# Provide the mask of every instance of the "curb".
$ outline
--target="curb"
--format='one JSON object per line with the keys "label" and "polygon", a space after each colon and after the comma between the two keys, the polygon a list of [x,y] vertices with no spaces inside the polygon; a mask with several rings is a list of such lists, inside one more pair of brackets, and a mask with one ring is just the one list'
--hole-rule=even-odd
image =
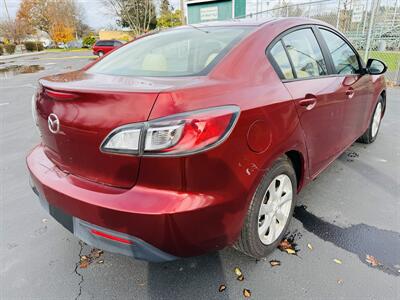
{"label": "curb", "polygon": [[17,58],[22,57],[36,55],[40,55],[48,53],[49,52],[43,51],[39,51],[41,52],[34,52],[24,53],[9,55],[4,55],[0,56],[0,61],[5,60]]}

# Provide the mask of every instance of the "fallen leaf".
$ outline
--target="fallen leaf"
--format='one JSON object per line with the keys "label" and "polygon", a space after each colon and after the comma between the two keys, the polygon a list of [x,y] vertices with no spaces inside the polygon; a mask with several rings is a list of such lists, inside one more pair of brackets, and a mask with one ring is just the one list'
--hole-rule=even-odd
{"label": "fallen leaf", "polygon": [[311,244],[309,243],[308,242],[307,247],[311,250],[313,250],[313,248]]}
{"label": "fallen leaf", "polygon": [[99,259],[98,264],[103,264],[104,262],[104,260],[100,260]]}
{"label": "fallen leaf", "polygon": [[238,276],[237,279],[239,281],[243,281],[244,279],[244,278],[243,274],[242,274]]}
{"label": "fallen leaf", "polygon": [[244,297],[248,298],[251,297],[251,291],[247,289],[243,289],[243,293]]}
{"label": "fallen leaf", "polygon": [[343,280],[342,279],[338,279],[337,282],[339,284],[343,284]]}
{"label": "fallen leaf", "polygon": [[379,261],[373,256],[371,255],[366,255],[366,262],[368,262],[372,267],[376,267],[380,265]]}
{"label": "fallen leaf", "polygon": [[289,254],[295,255],[296,253],[296,251],[290,248],[284,250]]}
{"label": "fallen leaf", "polygon": [[87,260],[84,260],[80,262],[79,267],[82,269],[84,269],[88,267],[89,263]]}
{"label": "fallen leaf", "polygon": [[281,265],[281,262],[277,260],[272,260],[269,262],[272,267],[279,266]]}
{"label": "fallen leaf", "polygon": [[83,262],[81,261],[85,261],[89,258],[88,257],[84,255],[80,257],[80,261]]}
{"label": "fallen leaf", "polygon": [[222,292],[226,290],[226,287],[223,283],[221,286],[220,284],[219,291],[220,292]]}
{"label": "fallen leaf", "polygon": [[338,259],[334,259],[333,261],[338,264],[342,264],[342,261]]}
{"label": "fallen leaf", "polygon": [[281,250],[291,249],[293,248],[290,242],[286,239],[282,240],[278,246]]}
{"label": "fallen leaf", "polygon": [[234,270],[234,271],[237,276],[241,276],[242,274],[241,270],[239,269],[241,268],[236,267]]}
{"label": "fallen leaf", "polygon": [[48,221],[48,219],[44,218],[43,220],[42,218],[42,223],[47,223]]}

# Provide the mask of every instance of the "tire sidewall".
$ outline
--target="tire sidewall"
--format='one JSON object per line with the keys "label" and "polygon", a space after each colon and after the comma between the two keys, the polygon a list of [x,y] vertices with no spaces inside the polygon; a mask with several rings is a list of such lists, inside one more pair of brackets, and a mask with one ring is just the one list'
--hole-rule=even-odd
{"label": "tire sidewall", "polygon": [[[253,196],[252,205],[250,212],[249,224],[249,229],[251,238],[250,242],[251,246],[257,257],[264,257],[266,256],[275,249],[285,235],[290,223],[293,213],[295,205],[295,199],[297,188],[296,176],[292,166],[288,159],[283,159],[276,162],[263,177],[256,191]],[[265,194],[272,180],[282,174],[287,175],[290,179],[292,184],[293,196],[289,216],[284,228],[274,243],[267,245],[263,244],[260,239],[258,233],[258,218],[259,210]]]}

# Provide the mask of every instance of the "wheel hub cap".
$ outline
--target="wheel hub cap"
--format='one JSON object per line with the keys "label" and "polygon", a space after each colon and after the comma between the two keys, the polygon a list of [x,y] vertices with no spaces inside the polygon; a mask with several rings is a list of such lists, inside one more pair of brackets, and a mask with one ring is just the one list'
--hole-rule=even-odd
{"label": "wheel hub cap", "polygon": [[289,216],[293,198],[293,192],[291,180],[287,175],[283,174],[274,178],[268,188],[261,204],[258,219],[258,232],[261,242],[266,245],[273,244],[282,232],[289,218]]}
{"label": "wheel hub cap", "polygon": [[377,105],[373,118],[372,124],[372,128],[371,133],[372,133],[372,137],[375,137],[378,131],[381,119],[382,113],[382,105],[380,101]]}

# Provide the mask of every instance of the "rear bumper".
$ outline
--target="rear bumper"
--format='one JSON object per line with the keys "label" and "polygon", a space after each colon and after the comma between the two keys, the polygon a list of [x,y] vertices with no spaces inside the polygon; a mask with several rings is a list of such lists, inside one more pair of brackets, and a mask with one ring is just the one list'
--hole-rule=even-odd
{"label": "rear bumper", "polygon": [[35,186],[31,183],[32,189],[37,194],[41,206],[56,220],[69,231],[79,238],[79,239],[92,246],[109,252],[117,253],[143,260],[154,262],[162,262],[174,260],[178,258],[162,251],[158,249],[138,238],[88,223],[76,217],[67,214],[61,209],[49,204],[45,198],[38,192]]}
{"label": "rear bumper", "polygon": [[[160,261],[169,260],[179,257],[199,255],[211,251],[221,249],[233,243],[239,233],[244,216],[243,201],[238,206],[238,201],[229,198],[220,190],[214,195],[154,189],[138,185],[130,189],[120,189],[91,182],[62,172],[50,161],[44,153],[42,147],[38,146],[27,156],[27,163],[31,176],[32,186],[39,196],[44,207],[54,216],[54,211],[60,211],[64,217],[55,217],[58,221],[80,238],[89,244],[102,249],[152,261]],[[133,241],[132,245],[122,245],[91,233],[92,229]],[[62,222],[66,219],[67,224],[73,224],[68,226]]]}

